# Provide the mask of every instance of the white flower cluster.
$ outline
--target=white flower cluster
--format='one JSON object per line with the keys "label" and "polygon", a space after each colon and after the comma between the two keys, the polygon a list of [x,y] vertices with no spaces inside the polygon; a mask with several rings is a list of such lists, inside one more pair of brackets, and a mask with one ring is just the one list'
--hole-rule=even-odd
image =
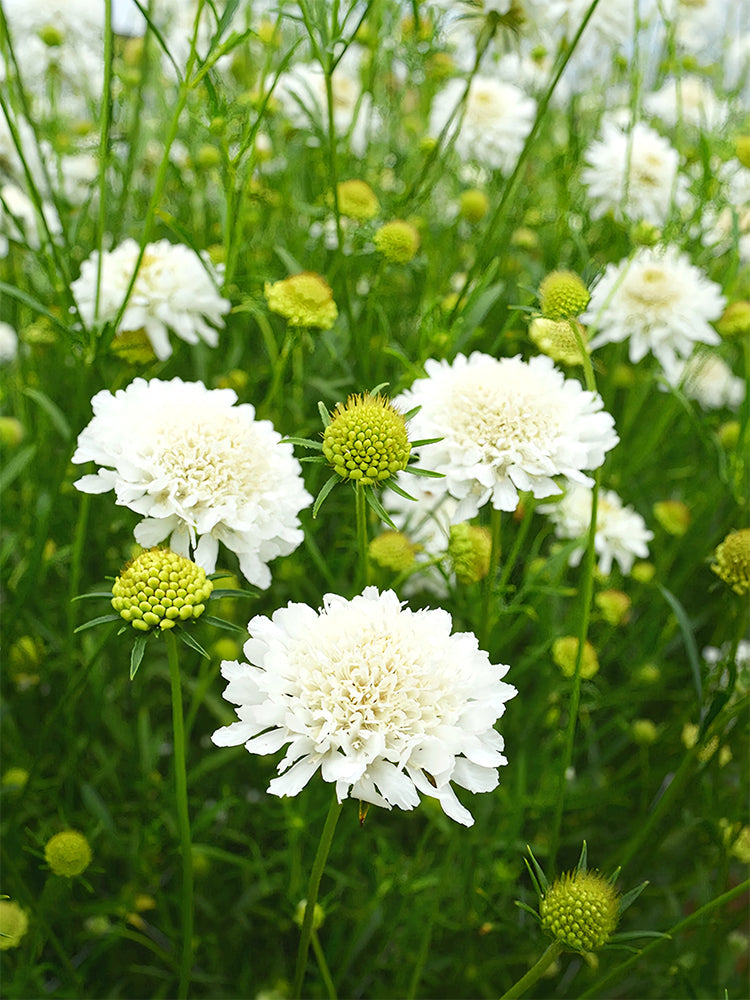
{"label": "white flower cluster", "polygon": [[444,610],[411,610],[403,606],[395,593],[370,587],[352,600],[328,594],[320,611],[303,604],[290,604],[269,618],[260,615],[250,620],[244,652],[249,663],[223,662],[222,674],[229,683],[223,696],[237,707],[238,721],[213,733],[213,742],[220,746],[244,745],[250,753],[269,754],[288,747],[268,790],[274,795],[296,796],[318,770],[324,780],[335,784],[339,802],[348,796],[380,806],[413,809],[424,794],[438,800],[447,815],[468,827],[474,820],[458,799],[452,784],[477,792],[489,792],[498,785],[498,768],[506,763],[502,737],[493,727],[517,689],[502,680],[509,667],[492,664],[472,633],[451,633],[452,617]]}

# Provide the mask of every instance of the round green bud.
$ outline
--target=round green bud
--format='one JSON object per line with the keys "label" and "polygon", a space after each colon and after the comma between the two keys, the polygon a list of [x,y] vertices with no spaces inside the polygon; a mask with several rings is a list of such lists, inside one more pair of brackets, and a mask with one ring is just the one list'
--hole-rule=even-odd
{"label": "round green bud", "polygon": [[586,344],[586,332],[583,326],[576,320],[555,320],[540,316],[535,316],[529,326],[529,337],[540,350],[555,361],[568,365],[578,365],[583,364],[583,356],[571,324],[575,324],[584,345]]}
{"label": "round green bud", "polygon": [[690,510],[684,502],[676,500],[667,500],[654,503],[652,509],[655,518],[662,528],[669,534],[676,537],[681,537],[687,532],[691,519]]}
{"label": "round green bud", "polygon": [[609,882],[598,873],[592,872],[573,871],[564,874],[551,885],[540,902],[539,910],[542,927],[568,949],[581,952],[597,951],[608,941],[618,922],[618,894]]}
{"label": "round green bud", "polygon": [[549,319],[559,320],[577,316],[586,308],[590,299],[590,295],[585,285],[579,276],[572,271],[552,271],[542,282],[539,289],[539,297],[542,313]]}
{"label": "round green bud", "polygon": [[[322,906],[316,902],[314,908],[312,924],[313,930],[317,930],[323,925],[325,918],[325,912]],[[307,899],[301,899],[296,907],[294,917],[294,922],[301,927],[304,921],[305,913],[307,905]]]}
{"label": "round green bud", "polygon": [[9,448],[15,448],[20,444],[23,439],[25,432],[23,425],[16,417],[4,416],[0,418],[0,444],[7,446]]}
{"label": "round green bud", "polygon": [[330,424],[325,428],[323,440],[323,453],[337,474],[344,478],[366,485],[381,482],[405,468],[409,460],[411,448],[403,415],[383,396],[351,395],[345,405],[339,403],[333,412]]}
{"label": "round green bud", "polygon": [[29,778],[29,773],[26,769],[19,767],[10,767],[3,773],[1,783],[3,788],[10,791],[21,792],[25,787]]}
{"label": "round green bud", "polygon": [[[552,647],[552,658],[565,677],[574,677],[575,667],[579,645],[578,637],[566,636],[555,640]],[[584,646],[580,669],[580,676],[584,679],[590,679],[598,672],[599,668],[598,658],[595,649],[587,639]]]}
{"label": "round green bud", "polygon": [[377,250],[382,253],[387,260],[394,263],[403,264],[410,262],[415,257],[420,245],[420,237],[418,231],[412,224],[402,220],[395,220],[385,224],[377,230],[374,236],[374,243]]}
{"label": "round green bud", "polygon": [[383,532],[371,540],[368,547],[370,559],[378,565],[393,572],[398,573],[408,570],[414,564],[416,553],[420,548],[410,541],[407,536],[400,532],[391,530]]}
{"label": "round green bud", "polygon": [[19,946],[21,940],[28,930],[28,917],[25,911],[16,901],[5,899],[0,899],[0,950],[8,950]]}
{"label": "round green bud", "polygon": [[731,303],[726,307],[722,315],[716,323],[717,332],[724,338],[732,338],[746,335],[750,333],[750,301],[740,300]]}
{"label": "round green bud", "polygon": [[736,155],[740,163],[746,168],[750,168],[750,135],[742,135],[737,138],[735,142],[735,149]]}
{"label": "round green bud", "polygon": [[265,283],[264,294],[270,310],[286,318],[290,325],[295,327],[328,329],[332,327],[338,313],[331,288],[322,276],[313,272],[304,272],[273,283]]}
{"label": "round green bud", "polygon": [[653,721],[649,719],[643,718],[634,720],[631,725],[631,731],[632,737],[635,743],[642,746],[647,746],[652,744],[656,741],[658,734],[657,728]]}
{"label": "round green bud", "polygon": [[465,522],[451,526],[448,549],[448,554],[458,582],[465,585],[475,583],[485,578],[489,572],[492,542],[490,529]]}
{"label": "round green bud", "polygon": [[190,560],[167,549],[157,547],[143,552],[127,565],[113,585],[112,607],[137,630],[145,632],[158,627],[162,630],[173,628],[178,624],[200,616],[213,589],[213,582],[207,578],[204,570]]}
{"label": "round green bud", "polygon": [[480,221],[487,215],[490,205],[489,199],[485,192],[480,189],[475,188],[463,191],[460,197],[460,215],[470,223],[476,223]]}
{"label": "round green bud", "polygon": [[597,593],[594,600],[597,607],[606,621],[612,625],[617,626],[626,624],[630,617],[632,602],[629,596],[621,590],[613,589],[608,589]]}
{"label": "round green bud", "polygon": [[741,596],[745,595],[750,589],[750,529],[743,529],[729,533],[726,537],[717,547],[714,553],[714,561],[711,568],[734,592]]}
{"label": "round green bud", "polygon": [[379,200],[368,183],[358,179],[348,179],[337,184],[337,196],[340,213],[344,216],[359,221],[368,221],[376,217],[380,209]]}
{"label": "round green bud", "polygon": [[54,835],[47,843],[45,847],[45,859],[54,874],[69,877],[80,875],[90,865],[92,858],[91,848],[85,836],[76,830],[67,830]]}

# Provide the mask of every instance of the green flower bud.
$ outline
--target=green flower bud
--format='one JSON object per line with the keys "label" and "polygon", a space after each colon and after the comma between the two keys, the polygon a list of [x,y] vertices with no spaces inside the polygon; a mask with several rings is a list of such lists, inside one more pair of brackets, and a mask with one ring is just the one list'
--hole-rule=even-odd
{"label": "green flower bud", "polygon": [[376,217],[380,209],[379,202],[371,187],[364,181],[357,179],[350,179],[337,184],[337,191],[339,210],[342,215],[357,221],[368,221]]}
{"label": "green flower bud", "polygon": [[12,900],[0,899],[0,950],[8,950],[19,946],[21,940],[28,930],[28,917],[26,913],[18,903]]}
{"label": "green flower bud", "polygon": [[634,720],[631,725],[631,731],[632,737],[635,743],[641,746],[648,746],[656,741],[658,733],[657,728],[652,720],[643,718]]}
{"label": "green flower bud", "polygon": [[564,874],[551,885],[540,902],[539,911],[543,928],[567,948],[575,951],[586,952],[598,950],[608,941],[618,922],[618,894],[609,882],[598,873],[586,871],[572,871]]}
{"label": "green flower bud", "polygon": [[729,533],[726,537],[717,547],[714,553],[714,562],[710,568],[738,595],[745,595],[750,589],[750,528]]}
{"label": "green flower bud", "polygon": [[463,191],[460,198],[460,215],[470,223],[476,223],[480,221],[487,215],[490,205],[489,199],[485,192],[480,189],[475,188]]}
{"label": "green flower bud", "polygon": [[342,478],[356,481],[366,485],[383,481],[406,467],[411,449],[403,416],[384,396],[350,395],[345,406],[339,403],[333,412],[331,422],[324,430],[323,453],[333,468]]}
{"label": "green flower bud", "polygon": [[162,631],[178,624],[200,616],[213,589],[213,585],[201,567],[168,549],[153,548],[141,553],[127,565],[113,585],[112,608],[136,629],[146,632],[158,626]]}
{"label": "green flower bud", "polygon": [[[565,677],[573,677],[575,672],[575,665],[578,653],[579,639],[573,636],[565,636],[555,640],[552,647],[552,658]],[[595,649],[588,640],[585,641],[579,675],[584,679],[590,679],[598,672],[599,668],[598,658]]]}
{"label": "green flower bud", "polygon": [[322,276],[313,272],[303,272],[277,282],[264,284],[264,293],[270,310],[286,318],[290,325],[295,327],[329,329],[339,314],[331,288]]}
{"label": "green flower bud", "polygon": [[548,319],[559,320],[577,316],[586,308],[590,299],[590,295],[584,283],[578,275],[569,271],[552,271],[542,282],[539,289],[539,298],[542,312]]}
{"label": "green flower bud", "polygon": [[386,259],[394,263],[404,264],[409,262],[415,257],[420,245],[420,237],[418,232],[412,224],[402,220],[395,220],[385,224],[377,230],[374,236],[375,248],[384,255]]}
{"label": "green flower bud", "polygon": [[555,320],[540,316],[533,318],[529,328],[529,337],[540,350],[555,361],[568,365],[583,364],[583,356],[571,324],[575,323],[584,345],[586,344],[586,333],[584,327],[575,320]]}
{"label": "green flower bud", "polygon": [[45,858],[54,874],[69,877],[80,875],[91,864],[92,856],[89,844],[85,836],[76,830],[67,830],[54,835],[47,843],[45,847]]}
{"label": "green flower bud", "polygon": [[674,536],[681,537],[687,532],[691,518],[690,510],[684,502],[675,500],[667,500],[654,503],[653,508],[654,517],[665,531]]}
{"label": "green flower bud", "polygon": [[370,559],[378,565],[394,572],[399,573],[409,569],[414,564],[416,552],[419,550],[419,546],[415,545],[403,533],[395,531],[385,531],[371,540],[368,547]]}
{"label": "green flower bud", "polygon": [[[325,918],[325,912],[322,906],[316,902],[314,908],[312,925],[313,930],[317,930],[323,925]],[[301,927],[304,921],[305,914],[307,903],[307,899],[301,899],[297,905],[294,916],[294,922]]]}
{"label": "green flower bud", "polygon": [[489,571],[491,551],[491,533],[486,527],[476,526],[465,522],[451,526],[448,550],[448,554],[458,582],[467,585],[478,582],[486,577]]}

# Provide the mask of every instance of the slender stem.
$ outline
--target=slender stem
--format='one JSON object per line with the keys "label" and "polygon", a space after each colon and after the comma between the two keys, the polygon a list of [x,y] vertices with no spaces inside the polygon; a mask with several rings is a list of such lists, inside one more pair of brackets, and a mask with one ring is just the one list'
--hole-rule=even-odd
{"label": "slender stem", "polygon": [[489,570],[484,582],[479,627],[480,645],[485,649],[491,630],[491,610],[492,596],[495,591],[494,585],[501,554],[501,538],[502,512],[493,507],[491,513],[491,545]]}
{"label": "slender stem", "polygon": [[321,975],[325,984],[329,1000],[337,1000],[337,995],[336,990],[319,938],[317,931],[313,928],[311,936],[311,941]]}
{"label": "slender stem", "polygon": [[510,1000],[521,997],[541,976],[563,951],[563,945],[558,941],[553,941],[527,973],[519,980],[502,996],[500,1000]]}
{"label": "slender stem", "polygon": [[112,22],[112,0],[105,0],[104,49],[104,75],[99,128],[100,136],[98,157],[99,167],[99,198],[96,243],[98,249],[94,306],[94,316],[98,316],[101,290],[102,266],[102,255],[106,225],[107,211],[109,204],[107,196],[110,144],[110,133],[112,118],[113,41]]}
{"label": "slender stem", "polygon": [[356,501],[356,523],[359,557],[359,576],[362,590],[367,585],[369,577],[369,558],[367,524],[367,506],[364,487],[358,482],[355,487]]}
{"label": "slender stem", "polygon": [[182,890],[181,897],[182,949],[179,978],[178,999],[183,1000],[188,996],[193,953],[193,881],[192,848],[188,805],[184,718],[177,645],[177,639],[170,630],[165,635],[169,666],[172,702],[175,778],[177,813],[182,861]]}
{"label": "slender stem", "polygon": [[313,918],[319,892],[320,883],[332,842],[337,822],[343,806],[334,795],[325,823],[311,871],[306,900],[306,904],[297,957],[293,992],[291,996],[297,1000],[302,997],[302,988],[313,927]]}

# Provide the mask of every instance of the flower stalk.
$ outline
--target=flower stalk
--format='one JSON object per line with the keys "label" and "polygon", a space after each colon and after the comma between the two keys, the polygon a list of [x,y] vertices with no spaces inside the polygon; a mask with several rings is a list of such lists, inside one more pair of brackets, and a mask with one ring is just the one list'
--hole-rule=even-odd
{"label": "flower stalk", "polygon": [[514,1000],[524,995],[537,981],[560,955],[564,949],[561,941],[555,940],[550,944],[537,961],[511,988],[502,995],[501,1000]]}

